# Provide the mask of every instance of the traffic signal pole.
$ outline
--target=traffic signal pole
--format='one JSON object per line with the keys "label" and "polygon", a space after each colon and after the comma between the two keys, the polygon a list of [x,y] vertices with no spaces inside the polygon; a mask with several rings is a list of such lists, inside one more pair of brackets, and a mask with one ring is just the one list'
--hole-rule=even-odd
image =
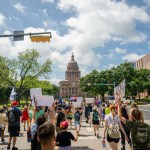
{"label": "traffic signal pole", "polygon": [[[24,33],[24,31],[22,30],[20,31],[14,31],[14,34],[12,34],[0,35],[0,39],[2,37],[13,37],[13,41],[23,41],[24,40],[24,36],[30,36],[31,41],[34,42],[50,42],[50,38],[52,38],[51,32],[44,32],[30,33],[32,32],[28,33]],[[48,36],[44,36],[47,34],[48,34]]]}
{"label": "traffic signal pole", "polygon": [[8,37],[21,36],[26,36],[31,35],[29,36],[35,35],[48,34],[50,35],[50,39],[51,37],[52,39],[51,32],[41,32],[33,33],[29,32],[31,33],[24,33],[12,34],[0,35],[0,37]]}

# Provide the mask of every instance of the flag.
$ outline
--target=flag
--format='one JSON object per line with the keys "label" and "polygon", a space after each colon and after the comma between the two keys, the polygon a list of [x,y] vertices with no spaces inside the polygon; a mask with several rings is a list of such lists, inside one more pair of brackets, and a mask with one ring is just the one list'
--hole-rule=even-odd
{"label": "flag", "polygon": [[15,92],[15,88],[13,88],[10,95],[10,100],[15,100],[15,95],[18,93]]}
{"label": "flag", "polygon": [[58,97],[59,103],[62,103],[63,101],[61,97],[59,95]]}

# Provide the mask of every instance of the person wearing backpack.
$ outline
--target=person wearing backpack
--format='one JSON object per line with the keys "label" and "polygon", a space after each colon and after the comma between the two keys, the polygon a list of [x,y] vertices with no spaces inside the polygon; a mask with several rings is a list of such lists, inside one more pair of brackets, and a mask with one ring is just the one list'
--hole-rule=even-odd
{"label": "person wearing backpack", "polygon": [[15,147],[17,139],[18,135],[19,137],[20,129],[20,118],[22,115],[22,111],[18,108],[17,107],[18,103],[17,101],[13,101],[12,104],[12,108],[7,112],[8,122],[8,128],[9,136],[8,145],[7,149],[10,149],[10,145],[13,138],[13,145],[12,150],[17,150],[19,149]]}
{"label": "person wearing backpack", "polygon": [[96,138],[99,138],[99,124],[100,122],[99,121],[100,115],[97,110],[97,106],[96,105],[93,107],[93,111],[91,115],[92,117],[92,122],[94,131],[94,135],[98,137]]}
{"label": "person wearing backpack", "polygon": [[107,140],[111,149],[112,150],[118,150],[118,145],[120,138],[120,129],[123,132],[128,142],[128,137],[127,137],[125,132],[122,126],[119,118],[115,111],[115,107],[116,106],[112,105],[108,108],[110,109],[110,114],[106,115],[105,118],[105,124],[104,133],[103,142],[105,142],[105,136],[107,132]]}
{"label": "person wearing backpack", "polygon": [[80,113],[78,108],[75,108],[74,118],[75,124],[75,130],[78,131],[79,134],[80,126]]}
{"label": "person wearing backpack", "polygon": [[121,98],[119,97],[117,97],[118,105],[118,114],[121,121],[130,129],[131,135],[132,146],[132,150],[150,150],[150,125],[149,125],[145,123],[141,120],[141,115],[142,115],[140,110],[136,108],[133,109],[131,113],[132,120],[128,120],[122,116],[121,107]]}

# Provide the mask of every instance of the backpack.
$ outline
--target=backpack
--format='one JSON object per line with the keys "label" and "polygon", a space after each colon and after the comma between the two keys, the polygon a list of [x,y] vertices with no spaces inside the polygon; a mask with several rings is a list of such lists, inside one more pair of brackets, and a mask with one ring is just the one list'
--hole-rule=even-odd
{"label": "backpack", "polygon": [[98,121],[99,119],[98,112],[97,111],[93,111],[93,119],[94,121]]}
{"label": "backpack", "polygon": [[107,132],[110,138],[119,139],[120,138],[120,134],[118,122],[118,115],[114,123],[113,122],[113,121],[110,116],[111,115],[108,115],[111,123],[109,127]]}
{"label": "backpack", "polygon": [[9,123],[13,123],[17,121],[16,117],[14,113],[14,110],[13,109],[9,111],[8,118]]}
{"label": "backpack", "polygon": [[74,115],[74,119],[77,121],[80,121],[80,115],[77,111]]}
{"label": "backpack", "polygon": [[31,150],[41,150],[41,145],[39,141],[38,143],[37,136],[37,130],[32,138],[31,143]]}
{"label": "backpack", "polygon": [[131,137],[133,145],[133,147],[143,148],[143,146],[146,147],[148,147],[150,143],[150,125],[149,125],[145,123],[139,122],[135,122],[133,128],[131,130]]}

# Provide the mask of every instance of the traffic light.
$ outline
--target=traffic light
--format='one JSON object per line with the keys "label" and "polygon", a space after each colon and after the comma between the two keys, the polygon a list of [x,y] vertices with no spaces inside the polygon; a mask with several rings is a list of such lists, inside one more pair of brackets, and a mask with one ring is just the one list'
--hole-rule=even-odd
{"label": "traffic light", "polygon": [[50,42],[50,38],[52,37],[48,36],[30,36],[32,42]]}

